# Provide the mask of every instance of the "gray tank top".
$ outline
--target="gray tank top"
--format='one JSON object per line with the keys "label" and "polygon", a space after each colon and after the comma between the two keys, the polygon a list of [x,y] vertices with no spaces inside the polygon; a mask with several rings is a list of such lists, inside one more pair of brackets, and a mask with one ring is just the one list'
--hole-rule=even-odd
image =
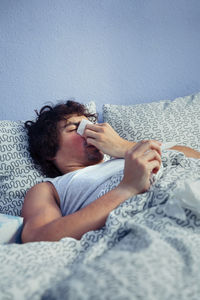
{"label": "gray tank top", "polygon": [[55,187],[59,196],[60,200],[60,208],[63,216],[73,213],[82,208],[86,206],[92,202],[97,199],[102,189],[102,184],[104,184],[114,175],[123,170],[124,166],[124,159],[111,159],[111,160],[92,166],[86,167],[82,169],[74,171],[58,177],[54,178],[48,178],[44,181],[50,181]]}

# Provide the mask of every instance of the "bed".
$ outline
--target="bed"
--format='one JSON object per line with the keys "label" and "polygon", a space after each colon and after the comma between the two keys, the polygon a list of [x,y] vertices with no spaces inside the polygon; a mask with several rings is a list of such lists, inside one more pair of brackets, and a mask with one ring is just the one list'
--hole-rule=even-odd
{"label": "bed", "polygon": [[[102,229],[86,233],[80,241],[70,238],[64,238],[58,242],[40,242],[20,244],[20,236],[23,220],[20,215],[25,193],[34,184],[44,179],[39,168],[35,167],[29,155],[26,132],[22,121],[17,122],[5,120],[0,122],[0,299],[74,299],[121,299],[163,299],[200,299],[200,160],[186,157],[179,151],[163,150],[162,159],[162,171],[157,178],[153,179],[151,187],[147,192],[129,199],[123,203],[110,213],[105,225]],[[127,106],[107,104],[103,105],[103,116],[104,122],[108,122],[123,138],[134,141],[139,141],[145,139],[157,139],[164,143],[173,141],[179,144],[188,146],[200,151],[200,92],[186,97],[180,97],[175,99]],[[102,188],[99,197],[115,186],[121,179],[124,174],[118,173]],[[96,109],[95,102],[91,102],[87,106],[93,113]]]}

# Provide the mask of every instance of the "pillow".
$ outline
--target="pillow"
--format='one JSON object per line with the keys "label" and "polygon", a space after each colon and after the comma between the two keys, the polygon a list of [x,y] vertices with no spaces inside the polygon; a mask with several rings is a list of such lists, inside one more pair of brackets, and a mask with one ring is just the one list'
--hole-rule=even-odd
{"label": "pillow", "polygon": [[[28,189],[37,183],[42,181],[45,178],[39,168],[35,166],[30,156],[28,149],[28,139],[26,131],[23,121],[0,121],[0,213],[8,214],[15,216],[20,216],[23,203],[24,197]],[[96,104],[92,101],[85,105],[91,113],[96,113]]]}
{"label": "pillow", "polygon": [[20,243],[20,238],[22,227],[23,222],[23,218],[21,217],[12,216],[3,214],[0,214],[0,244],[11,243]]}
{"label": "pillow", "polygon": [[178,144],[192,147],[193,149],[200,150],[200,93],[189,96],[176,98],[175,100],[163,100],[158,102],[130,105],[115,105],[107,104],[103,105],[103,118],[104,122],[108,122],[118,133],[122,137],[128,140],[137,141],[148,139],[154,139],[165,142],[175,141]]}
{"label": "pillow", "polygon": [[30,187],[39,182],[43,179],[42,174],[39,169],[35,167],[29,153],[28,148],[27,134],[22,121],[0,121],[0,213],[2,213],[16,216],[20,216],[22,206],[24,197],[26,192]]}

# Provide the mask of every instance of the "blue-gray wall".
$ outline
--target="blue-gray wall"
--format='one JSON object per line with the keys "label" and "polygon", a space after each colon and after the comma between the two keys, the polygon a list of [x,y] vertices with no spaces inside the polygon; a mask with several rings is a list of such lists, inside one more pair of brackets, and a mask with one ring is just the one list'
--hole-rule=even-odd
{"label": "blue-gray wall", "polygon": [[1,105],[0,119],[28,119],[34,116],[34,108],[39,109],[45,102],[73,98],[81,102],[96,101],[99,112],[103,103],[113,103],[128,104],[163,99],[170,99],[200,91],[200,0],[195,0],[0,0],[0,101]]}

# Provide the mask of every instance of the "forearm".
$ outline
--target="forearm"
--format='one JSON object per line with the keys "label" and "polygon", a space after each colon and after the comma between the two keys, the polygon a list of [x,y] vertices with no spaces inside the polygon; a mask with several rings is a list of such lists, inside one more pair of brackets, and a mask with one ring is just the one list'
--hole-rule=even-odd
{"label": "forearm", "polygon": [[30,226],[34,226],[27,223],[24,229],[24,236],[28,237],[28,240],[23,239],[23,242],[40,241],[57,241],[65,237],[71,237],[77,239],[81,239],[82,235],[89,231],[99,229],[104,226],[107,218],[110,212],[114,209],[120,204],[131,196],[130,192],[119,187],[115,188],[103,196],[99,198],[92,203],[77,212],[67,216],[61,217],[45,225],[34,230],[32,230],[32,234],[27,234],[28,228]]}
{"label": "forearm", "polygon": [[170,149],[174,150],[184,153],[185,156],[193,158],[200,159],[200,152],[189,147],[178,145],[175,146]]}
{"label": "forearm", "polygon": [[[170,149],[178,151],[184,153],[185,156],[193,158],[200,159],[200,152],[189,147],[180,145],[177,145],[171,148]],[[124,140],[124,141],[120,147],[116,150],[116,156],[114,157],[120,158],[124,158],[124,156],[127,150],[128,150],[136,144],[136,142],[135,142]]]}

